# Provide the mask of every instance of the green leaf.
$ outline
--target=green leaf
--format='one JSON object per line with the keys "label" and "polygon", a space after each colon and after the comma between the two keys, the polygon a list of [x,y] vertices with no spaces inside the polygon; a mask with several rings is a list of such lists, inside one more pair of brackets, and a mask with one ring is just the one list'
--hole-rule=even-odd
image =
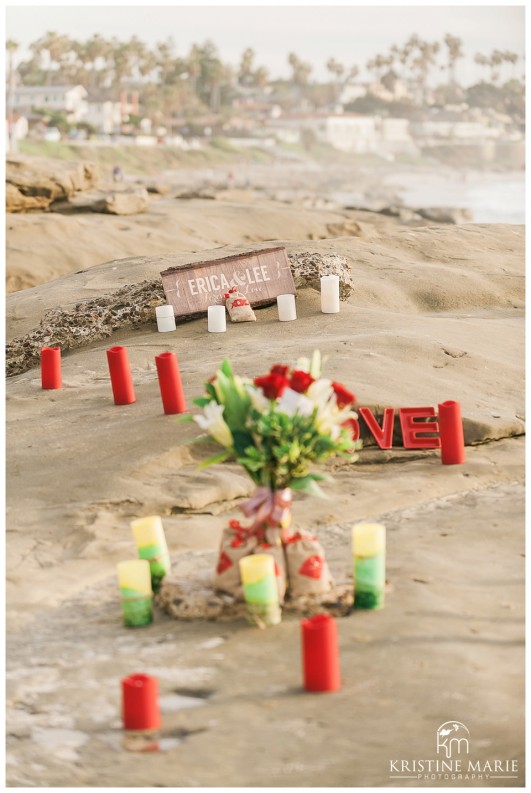
{"label": "green leaf", "polygon": [[290,487],[294,490],[306,493],[306,494],[326,499],[330,499],[321,489],[316,482],[313,474],[308,474],[307,476],[293,479],[290,484]]}
{"label": "green leaf", "polygon": [[201,470],[211,465],[223,462],[231,457],[231,450],[224,450],[224,451],[209,458],[204,461],[198,466],[198,470]]}
{"label": "green leaf", "polygon": [[230,378],[220,371],[218,374],[218,386],[221,393],[222,402],[224,406],[224,417],[232,432],[239,430],[244,430],[251,402],[248,394],[241,394],[236,387],[234,383]]}
{"label": "green leaf", "polygon": [[237,452],[245,452],[249,447],[254,448],[254,442],[252,436],[248,433],[244,431],[238,430],[234,430],[232,433],[234,441],[234,447]]}
{"label": "green leaf", "polygon": [[220,368],[223,373],[226,377],[231,378],[233,377],[233,371],[230,363],[228,359],[224,359],[222,363]]}
{"label": "green leaf", "polygon": [[205,385],[205,389],[207,393],[214,401],[218,402],[218,399],[216,391],[214,385],[211,383],[206,383]]}
{"label": "green leaf", "polygon": [[181,423],[187,423],[194,422],[194,417],[190,414],[182,414],[184,415],[180,415],[177,417],[177,421]]}
{"label": "green leaf", "polygon": [[313,471],[315,472],[311,472],[310,476],[315,480],[313,481],[334,482],[333,477],[326,473],[324,473]]}
{"label": "green leaf", "polygon": [[203,409],[206,405],[211,403],[212,401],[211,397],[207,396],[209,397],[199,397],[193,400],[193,404]]}

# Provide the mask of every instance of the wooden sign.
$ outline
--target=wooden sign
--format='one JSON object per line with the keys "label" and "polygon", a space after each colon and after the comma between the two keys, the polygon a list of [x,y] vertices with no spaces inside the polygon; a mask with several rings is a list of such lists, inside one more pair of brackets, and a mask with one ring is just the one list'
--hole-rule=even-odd
{"label": "wooden sign", "polygon": [[173,306],[176,317],[194,316],[207,313],[208,305],[225,304],[224,294],[234,285],[247,297],[252,307],[271,304],[279,294],[296,294],[296,291],[286,250],[281,246],[178,267],[172,267],[160,273],[167,302]]}

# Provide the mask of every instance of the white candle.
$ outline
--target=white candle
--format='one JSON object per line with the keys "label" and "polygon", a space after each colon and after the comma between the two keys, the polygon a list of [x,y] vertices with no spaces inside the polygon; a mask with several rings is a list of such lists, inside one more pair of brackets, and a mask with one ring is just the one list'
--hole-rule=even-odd
{"label": "white candle", "polygon": [[208,306],[208,332],[226,332],[226,313],[225,306],[215,305]]}
{"label": "white candle", "polygon": [[283,295],[278,295],[277,298],[278,315],[279,321],[291,321],[297,319],[295,300],[295,296],[292,294],[287,294]]}
{"label": "white candle", "polygon": [[338,313],[340,310],[339,295],[339,276],[335,275],[326,275],[321,277],[321,309],[322,313]]}
{"label": "white candle", "polygon": [[176,330],[176,326],[173,305],[163,305],[156,307],[157,328],[159,332],[167,332]]}

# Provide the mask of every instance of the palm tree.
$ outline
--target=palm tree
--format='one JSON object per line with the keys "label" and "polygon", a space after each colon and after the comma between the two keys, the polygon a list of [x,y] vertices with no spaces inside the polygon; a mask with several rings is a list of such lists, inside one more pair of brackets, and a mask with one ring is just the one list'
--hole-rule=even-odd
{"label": "palm tree", "polygon": [[504,60],[504,54],[498,50],[494,50],[491,55],[489,63],[491,70],[491,81],[494,85],[499,81],[500,77],[500,68]]}
{"label": "palm tree", "polygon": [[9,149],[10,153],[14,153],[17,148],[17,143],[14,126],[14,101],[15,79],[15,75],[14,56],[19,47],[19,43],[12,39],[6,40],[6,48],[8,55],[8,89],[7,104],[8,118],[9,140]]}
{"label": "palm tree", "polygon": [[337,103],[341,90],[341,80],[346,68],[332,57],[327,61],[326,66],[327,70],[331,73],[333,79],[332,80],[334,99]]}
{"label": "palm tree", "polygon": [[[474,58],[474,62],[483,68],[487,68],[490,64],[490,59],[484,55],[480,53],[477,53]],[[484,78],[481,82],[485,82]]]}
{"label": "palm tree", "polygon": [[48,54],[49,66],[47,73],[46,83],[48,86],[54,77],[54,73],[60,77],[62,68],[66,64],[69,55],[73,49],[72,43],[68,36],[60,35],[55,32],[48,32],[29,47],[39,59],[45,51]]}
{"label": "palm tree", "polygon": [[253,66],[255,55],[254,50],[250,48],[247,48],[242,55],[238,73],[238,82],[244,86],[250,86],[253,82]]}
{"label": "palm tree", "polygon": [[119,89],[124,79],[132,75],[131,51],[127,43],[121,42],[114,37],[111,42],[112,48],[112,60],[113,82],[114,87]]}
{"label": "palm tree", "polygon": [[386,57],[378,53],[374,58],[368,61],[366,65],[368,70],[374,73],[377,82],[381,82],[381,78],[386,67],[393,62],[393,56]]}
{"label": "palm tree", "polygon": [[194,44],[191,48],[187,61],[187,71],[191,92],[194,96],[198,96],[198,82],[201,71],[201,52],[199,47]]}
{"label": "palm tree", "polygon": [[505,51],[503,54],[503,59],[508,63],[512,64],[512,80],[516,79],[516,65],[520,57],[516,53],[509,51]]}
{"label": "palm tree", "polygon": [[268,83],[269,79],[269,73],[266,67],[261,66],[257,69],[254,74],[254,80],[257,87],[261,89],[265,88]]}
{"label": "palm tree", "polygon": [[464,54],[462,48],[462,40],[450,34],[446,34],[444,40],[447,50],[448,66],[447,64],[448,74],[448,82],[453,85],[456,85],[455,69],[457,60],[464,57]]}
{"label": "palm tree", "polygon": [[[93,88],[100,87],[105,79],[109,74],[109,60],[112,53],[112,44],[99,34],[95,34],[84,43],[74,42],[74,48],[85,69],[89,72],[88,79],[89,87]],[[86,68],[90,66],[90,70]]]}
{"label": "palm tree", "polygon": [[308,84],[310,75],[312,71],[312,66],[308,63],[301,61],[295,53],[290,53],[288,56],[288,62],[292,69],[292,77],[291,79],[299,104],[302,100],[304,89]]}
{"label": "palm tree", "polygon": [[174,51],[175,45],[173,40],[170,36],[165,42],[158,42],[155,46],[155,52],[156,64],[159,70],[158,75],[160,82],[164,85],[167,81],[170,74],[174,66]]}
{"label": "palm tree", "polygon": [[419,54],[417,58],[413,61],[413,65],[416,69],[418,73],[417,81],[419,88],[420,98],[423,103],[425,102],[426,94],[429,78],[429,74],[432,68],[436,63],[436,56],[440,50],[440,46],[438,42],[420,41],[417,46]]}

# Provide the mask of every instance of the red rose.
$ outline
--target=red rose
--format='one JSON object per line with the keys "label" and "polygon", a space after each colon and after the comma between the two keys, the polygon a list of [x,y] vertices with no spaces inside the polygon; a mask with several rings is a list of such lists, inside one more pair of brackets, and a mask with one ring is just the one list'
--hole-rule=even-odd
{"label": "red rose", "polygon": [[315,380],[308,372],[300,370],[294,370],[289,381],[290,388],[298,393],[305,393],[309,387]]}
{"label": "red rose", "polygon": [[347,390],[342,384],[336,382],[332,382],[332,386],[336,397],[337,404],[340,409],[356,401],[356,396],[352,393]]}
{"label": "red rose", "polygon": [[284,391],[288,386],[288,381],[286,377],[276,373],[271,373],[268,375],[254,378],[254,385],[261,388],[267,399],[275,399],[282,395]]}
{"label": "red rose", "polygon": [[289,366],[287,366],[276,364],[270,370],[272,374],[278,374],[282,376],[283,377],[287,377],[288,372],[289,370]]}

